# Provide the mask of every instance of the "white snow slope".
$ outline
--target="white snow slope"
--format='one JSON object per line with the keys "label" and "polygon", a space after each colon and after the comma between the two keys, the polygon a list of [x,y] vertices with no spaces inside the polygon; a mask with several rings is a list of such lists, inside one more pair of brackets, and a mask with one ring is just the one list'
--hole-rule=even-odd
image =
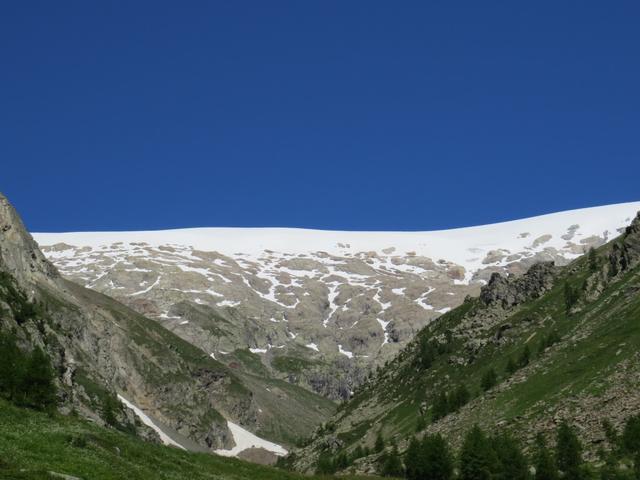
{"label": "white snow slope", "polygon": [[255,435],[233,422],[227,421],[227,425],[233,436],[236,445],[231,450],[216,450],[215,453],[222,456],[236,456],[243,451],[250,448],[261,448],[271,452],[278,456],[285,456],[288,451],[281,446],[263,439]]}
{"label": "white snow slope", "polygon": [[625,203],[567,211],[501,223],[447,230],[415,232],[379,232],[333,231],[285,228],[197,228],[153,231],[53,233],[34,233],[34,237],[40,245],[52,245],[62,243],[97,248],[120,242],[126,244],[143,242],[152,246],[173,245],[189,246],[197,250],[216,251],[224,255],[233,256],[243,254],[250,258],[259,258],[264,251],[284,252],[293,255],[321,252],[342,256],[359,252],[378,251],[393,248],[395,254],[405,254],[410,252],[435,259],[444,259],[462,266],[473,272],[482,266],[483,252],[502,249],[514,252],[529,250],[532,240],[544,235],[552,235],[542,246],[560,249],[567,243],[562,237],[566,233],[568,225],[588,226],[588,234],[597,234],[609,239],[619,235],[617,229],[630,222],[640,209],[640,202]]}

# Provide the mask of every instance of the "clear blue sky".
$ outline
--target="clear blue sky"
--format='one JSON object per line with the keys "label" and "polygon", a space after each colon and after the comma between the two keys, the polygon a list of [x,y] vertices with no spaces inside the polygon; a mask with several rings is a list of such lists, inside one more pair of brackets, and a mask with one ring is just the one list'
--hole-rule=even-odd
{"label": "clear blue sky", "polygon": [[16,204],[32,231],[147,229],[193,226],[290,226],[339,229],[421,230],[484,223],[573,208],[640,199],[640,1],[542,1],[530,2],[321,0],[317,1],[46,1],[3,2],[0,12],[0,189]]}

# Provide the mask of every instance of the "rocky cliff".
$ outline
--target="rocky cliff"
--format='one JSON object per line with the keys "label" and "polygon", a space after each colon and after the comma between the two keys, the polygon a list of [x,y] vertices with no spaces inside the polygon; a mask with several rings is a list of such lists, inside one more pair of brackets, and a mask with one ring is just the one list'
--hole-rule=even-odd
{"label": "rocky cliff", "polygon": [[[162,438],[171,438],[173,443],[200,450],[232,449],[237,440],[228,427],[228,420],[256,432],[265,432],[273,437],[290,441],[302,435],[332,411],[332,404],[323,400],[318,401],[306,392],[299,393],[287,385],[267,385],[246,374],[238,375],[210,355],[178,337],[162,326],[108,297],[64,279],[40,251],[7,199],[0,196],[0,329],[15,332],[23,349],[41,346],[50,357],[57,373],[60,407],[63,412],[75,411],[102,424],[108,401],[118,395],[140,413],[149,417]],[[121,422],[134,424],[132,412],[120,406],[117,411]],[[291,413],[300,415],[300,422],[289,422]],[[149,435],[138,420],[138,429]]]}

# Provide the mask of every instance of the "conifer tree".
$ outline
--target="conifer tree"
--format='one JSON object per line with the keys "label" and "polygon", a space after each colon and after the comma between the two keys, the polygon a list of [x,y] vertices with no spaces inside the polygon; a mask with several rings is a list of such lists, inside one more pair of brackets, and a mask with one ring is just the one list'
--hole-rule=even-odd
{"label": "conifer tree", "polygon": [[0,335],[0,395],[9,400],[16,400],[22,383],[21,379],[24,369],[24,355],[19,349],[16,344],[16,340],[14,336],[3,332]]}
{"label": "conifer tree", "polygon": [[494,387],[497,383],[497,375],[494,368],[492,367],[483,374],[481,381],[481,387],[483,391],[487,391]]}
{"label": "conifer tree", "polygon": [[468,390],[464,384],[457,387],[453,392],[449,401],[449,411],[456,411],[462,407],[467,404],[470,398],[470,394]]}
{"label": "conifer tree", "polygon": [[415,478],[434,480],[450,480],[453,475],[453,459],[448,445],[444,438],[439,433],[426,437],[423,441],[420,449],[421,451],[423,475]]}
{"label": "conifer tree", "polygon": [[516,364],[513,359],[513,358],[509,357],[505,370],[506,374],[509,376],[513,375],[518,369],[517,365]]}
{"label": "conifer tree", "polygon": [[588,254],[589,268],[591,273],[593,273],[597,271],[599,266],[598,258],[595,250],[592,246],[589,250]]}
{"label": "conifer tree", "polygon": [[566,422],[562,422],[558,428],[556,450],[556,459],[558,467],[563,474],[563,478],[570,480],[578,480],[581,478],[582,456],[582,446],[575,432]]}
{"label": "conifer tree", "polygon": [[432,417],[434,421],[438,420],[444,417],[449,413],[450,409],[449,399],[446,391],[441,391],[436,398],[433,406]]}
{"label": "conifer tree", "polygon": [[640,452],[640,415],[636,415],[629,418],[626,423],[623,431],[622,438],[622,442],[624,447],[627,452],[632,453],[636,453]]}
{"label": "conifer tree", "polygon": [[397,447],[398,446],[394,445],[390,452],[386,452],[383,458],[381,474],[386,477],[399,477],[404,476],[404,470]]}
{"label": "conifer tree", "polygon": [[24,396],[24,401],[25,405],[38,409],[45,410],[50,410],[55,406],[56,400],[56,391],[53,382],[53,371],[48,356],[37,346],[28,357],[26,363],[24,371],[22,391]]}
{"label": "conifer tree", "polygon": [[381,432],[378,432],[374,446],[374,452],[378,453],[383,451],[385,446],[384,440]]}
{"label": "conifer tree", "polygon": [[567,314],[576,303],[577,303],[578,299],[578,292],[568,283],[570,282],[564,281],[564,287],[565,307]]}
{"label": "conifer tree", "polygon": [[636,480],[640,480],[640,451],[638,451],[635,456],[634,459],[634,470],[635,478]]}
{"label": "conifer tree", "polygon": [[493,473],[497,472],[498,461],[495,453],[491,447],[483,431],[476,425],[467,434],[465,438],[460,452],[459,465],[459,480],[491,480]]}
{"label": "conifer tree", "polygon": [[421,447],[421,442],[414,437],[413,437],[405,453],[405,457],[404,461],[406,469],[406,478],[409,480],[418,480],[423,478],[424,469],[422,464]]}
{"label": "conifer tree", "polygon": [[503,433],[492,438],[492,444],[498,460],[498,468],[496,473],[493,478],[497,480],[527,480],[529,477],[528,463],[518,443],[508,435]]}
{"label": "conifer tree", "polygon": [[557,480],[559,476],[555,462],[547,446],[543,436],[539,434],[536,439],[536,448],[534,456],[535,480]]}
{"label": "conifer tree", "polygon": [[530,350],[528,345],[525,345],[525,346],[521,354],[518,363],[518,367],[522,368],[528,365],[530,361]]}

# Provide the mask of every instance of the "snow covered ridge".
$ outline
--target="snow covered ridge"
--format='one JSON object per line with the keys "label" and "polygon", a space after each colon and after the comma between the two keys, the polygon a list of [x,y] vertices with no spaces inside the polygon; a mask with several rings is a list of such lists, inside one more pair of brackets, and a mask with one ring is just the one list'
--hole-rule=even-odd
{"label": "snow covered ridge", "polygon": [[536,246],[561,250],[574,236],[586,238],[591,235],[598,235],[610,240],[619,234],[619,229],[629,223],[640,209],[640,201],[567,211],[501,223],[447,230],[416,232],[378,232],[332,231],[286,228],[198,228],[152,231],[112,232],[34,233],[34,237],[40,245],[53,245],[59,243],[98,248],[121,242],[125,244],[145,243],[151,246],[180,245],[203,251],[215,251],[228,256],[244,256],[257,259],[265,251],[279,252],[294,255],[322,252],[342,256],[363,252],[383,252],[390,255],[414,255],[447,260],[462,266],[469,270],[480,268],[486,252],[497,250],[519,252],[534,248],[531,243],[539,240]]}

